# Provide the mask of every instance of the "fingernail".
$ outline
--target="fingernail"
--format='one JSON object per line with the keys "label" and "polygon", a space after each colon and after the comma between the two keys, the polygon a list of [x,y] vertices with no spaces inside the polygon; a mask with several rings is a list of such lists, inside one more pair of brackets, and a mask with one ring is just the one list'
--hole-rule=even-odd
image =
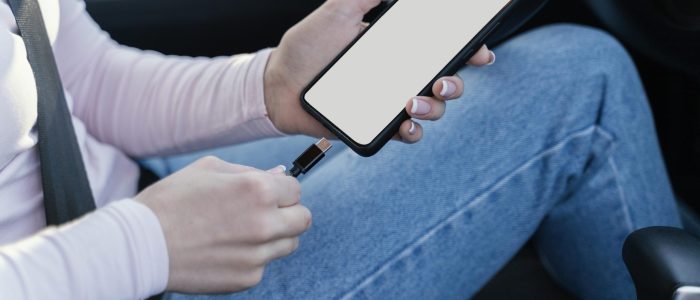
{"label": "fingernail", "polygon": [[280,174],[285,173],[287,169],[286,166],[282,165],[280,165],[272,169],[268,170],[269,173],[276,174]]}
{"label": "fingernail", "polygon": [[450,81],[448,80],[442,80],[442,89],[440,93],[441,97],[448,97],[453,96],[456,91],[456,85]]}
{"label": "fingernail", "polygon": [[416,131],[416,126],[415,122],[411,121],[411,126],[408,131],[409,135],[411,135],[411,136],[415,135]]}
{"label": "fingernail", "polygon": [[412,103],[411,113],[415,115],[423,115],[427,114],[431,112],[431,106],[426,102],[417,98],[413,98]]}
{"label": "fingernail", "polygon": [[489,63],[486,64],[488,65],[493,65],[496,61],[496,56],[495,52],[491,51],[489,51],[490,53],[490,59]]}

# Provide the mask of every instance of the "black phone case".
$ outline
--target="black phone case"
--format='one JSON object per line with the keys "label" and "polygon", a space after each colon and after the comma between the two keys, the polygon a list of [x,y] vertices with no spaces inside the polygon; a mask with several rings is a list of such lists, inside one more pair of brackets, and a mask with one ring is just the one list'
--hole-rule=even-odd
{"label": "black phone case", "polygon": [[[392,120],[372,142],[366,145],[360,144],[353,140],[306,101],[305,97],[308,92],[338,61],[342,57],[354,46],[356,42],[364,36],[378,20],[398,2],[398,0],[388,5],[379,15],[371,25],[365,30],[351,43],[318,75],[314,79],[302,92],[300,98],[302,106],[307,112],[320,122],[359,155],[366,157],[376,154],[398,131],[402,123],[411,118],[404,109]],[[532,2],[534,0],[512,0],[451,60],[444,69],[432,79],[417,96],[433,96],[432,89],[433,84],[440,78],[446,76],[450,76],[457,73],[466,64],[469,59],[484,43],[489,36],[500,24],[502,20],[512,13],[518,2],[524,1],[528,1]]]}

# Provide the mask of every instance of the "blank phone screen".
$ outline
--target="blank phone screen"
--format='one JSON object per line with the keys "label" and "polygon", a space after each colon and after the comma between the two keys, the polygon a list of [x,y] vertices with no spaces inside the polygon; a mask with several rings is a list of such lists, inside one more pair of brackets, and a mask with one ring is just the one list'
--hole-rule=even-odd
{"label": "blank phone screen", "polygon": [[455,57],[510,1],[506,0],[399,0],[306,92],[305,101],[358,144],[366,145],[371,143],[405,107],[406,103],[421,92]]}

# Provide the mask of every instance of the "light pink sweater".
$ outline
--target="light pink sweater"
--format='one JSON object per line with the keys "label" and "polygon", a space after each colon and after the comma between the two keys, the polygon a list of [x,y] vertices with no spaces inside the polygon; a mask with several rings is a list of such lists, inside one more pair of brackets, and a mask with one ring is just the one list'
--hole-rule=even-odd
{"label": "light pink sweater", "polygon": [[85,299],[142,298],[164,290],[168,277],[168,255],[163,234],[157,219],[148,208],[130,199],[136,192],[138,168],[127,156],[141,157],[179,153],[246,141],[280,134],[267,118],[263,92],[263,75],[270,51],[212,59],[176,57],[119,46],[92,21],[80,0],[39,0],[64,84],[78,139],[99,210],[69,225],[45,229],[39,166],[36,144],[37,136],[34,126],[37,116],[36,88],[22,40],[16,33],[15,21],[6,0],[0,0],[0,246],[0,299]]}

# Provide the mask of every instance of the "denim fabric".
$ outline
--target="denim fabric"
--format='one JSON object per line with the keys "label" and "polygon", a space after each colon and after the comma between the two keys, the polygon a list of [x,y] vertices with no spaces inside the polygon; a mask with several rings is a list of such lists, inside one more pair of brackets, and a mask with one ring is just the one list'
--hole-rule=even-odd
{"label": "denim fabric", "polygon": [[[451,101],[443,121],[425,124],[425,139],[414,146],[393,142],[372,158],[362,158],[336,143],[339,149],[303,179],[303,202],[314,214],[313,226],[301,239],[301,246],[295,254],[269,264],[261,285],[239,294],[215,296],[166,295],[171,299],[465,299],[474,294],[532,237],[547,269],[560,284],[582,299],[635,299],[635,290],[621,258],[622,241],[635,229],[655,225],[680,226],[674,200],[655,135],[655,129],[643,89],[631,59],[617,41],[602,32],[580,26],[558,25],[541,28],[516,37],[495,50],[499,60],[494,66],[464,69],[458,73],[465,81],[465,94],[460,101]],[[314,139],[286,137],[209,152],[232,162],[268,168],[289,162]],[[204,154],[161,160],[161,166],[175,171]]]}

